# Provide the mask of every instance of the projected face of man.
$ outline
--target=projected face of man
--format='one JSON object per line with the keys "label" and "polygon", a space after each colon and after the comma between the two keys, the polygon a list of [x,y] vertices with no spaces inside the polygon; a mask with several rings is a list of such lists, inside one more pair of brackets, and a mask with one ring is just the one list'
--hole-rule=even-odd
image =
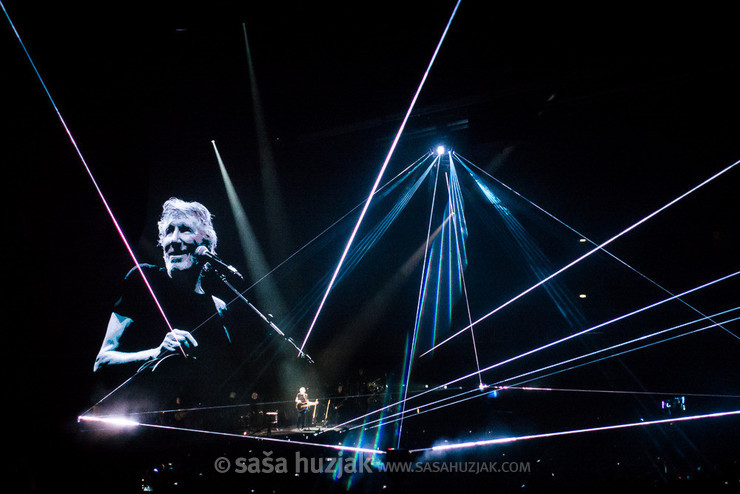
{"label": "projected face of man", "polygon": [[206,237],[197,218],[190,216],[182,216],[180,215],[169,219],[164,225],[163,236],[161,242],[165,264],[168,274],[172,276],[173,271],[180,270],[178,271],[188,270],[196,264],[195,249],[206,242]]}

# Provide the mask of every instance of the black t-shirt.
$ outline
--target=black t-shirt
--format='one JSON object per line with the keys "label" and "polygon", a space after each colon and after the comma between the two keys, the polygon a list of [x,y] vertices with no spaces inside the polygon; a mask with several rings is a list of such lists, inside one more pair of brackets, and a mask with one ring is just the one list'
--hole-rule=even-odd
{"label": "black t-shirt", "polygon": [[[161,312],[144,282],[137,268],[132,269],[124,279],[121,296],[114,306],[113,311],[121,316],[130,318],[133,322],[124,332],[119,341],[119,350],[126,352],[137,351],[157,347],[162,341],[169,329],[162,314],[163,311],[173,329],[190,331],[199,343],[199,350],[208,349],[211,345],[228,343],[230,336],[226,324],[228,309],[225,304],[220,309],[211,295],[195,293],[194,285],[180,284],[168,276],[164,268],[150,265],[141,265],[142,269],[162,309]],[[202,338],[204,346],[200,345]]]}
{"label": "black t-shirt", "polygon": [[126,406],[155,410],[159,407],[208,405],[224,403],[241,375],[239,371],[249,367],[245,362],[259,337],[264,337],[264,332],[255,332],[255,321],[250,319],[246,328],[243,320],[238,324],[230,318],[230,310],[222,300],[215,300],[210,294],[196,293],[192,283],[184,284],[170,278],[164,268],[151,265],[140,265],[162,309],[160,310],[137,268],[132,269],[124,279],[119,300],[114,304],[113,312],[132,321],[120,336],[117,351],[134,352],[158,347],[169,330],[162,313],[163,311],[172,328],[189,331],[199,344],[189,352],[187,358],[178,352],[164,359],[152,370],[138,371],[143,363],[108,365],[99,372],[108,389],[128,380],[110,399],[115,402],[117,397],[126,402]]}

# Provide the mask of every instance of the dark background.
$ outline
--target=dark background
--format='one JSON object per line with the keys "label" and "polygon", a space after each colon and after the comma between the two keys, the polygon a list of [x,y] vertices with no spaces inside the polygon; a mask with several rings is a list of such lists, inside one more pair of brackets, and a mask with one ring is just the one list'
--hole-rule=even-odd
{"label": "dark background", "polygon": [[[453,8],[453,2],[390,2],[319,4],[278,2],[270,6],[233,3],[84,4],[25,1],[3,2],[105,197],[141,262],[158,262],[154,226],[162,202],[172,195],[203,202],[215,213],[222,257],[244,267],[211,142],[215,140],[270,265],[276,265],[367,196]],[[462,2],[387,171],[388,179],[441,141],[598,242],[607,239],[740,158],[737,77],[740,72],[730,12],[626,5],[578,8],[492,5]],[[11,354],[9,408],[21,413],[20,478],[48,488],[66,468],[64,444],[75,444],[75,417],[90,405],[91,368],[121,277],[132,263],[91,181],[9,24],[3,21],[4,146],[2,152],[12,231],[21,233],[8,260],[11,313],[21,311],[20,324],[8,321],[5,338]],[[734,169],[702,191],[614,245],[614,251],[676,293],[735,271],[738,266],[738,169]],[[714,331],[668,353],[623,362],[623,374],[608,367],[606,385],[725,394],[738,394],[737,338]],[[287,227],[271,238],[249,75],[242,23],[246,27]],[[691,430],[692,454],[736,465],[737,441],[717,441],[714,434],[736,434],[736,419],[722,419]],[[399,352],[387,351],[406,335],[406,326],[389,336],[380,331],[349,360],[379,376],[398,363]],[[555,429],[542,417],[568,415],[574,428],[592,425],[595,412],[573,413],[556,400],[506,405],[507,410],[527,408],[535,432]],[[604,285],[604,296],[583,309],[595,323],[626,311]],[[737,283],[712,291],[701,307],[709,313],[737,302]],[[297,301],[312,283],[298,274],[280,281],[288,302]],[[343,329],[341,318],[318,326],[314,348],[317,353]],[[335,309],[352,311],[371,294],[348,290]],[[614,422],[634,420],[632,401],[601,407],[628,411]],[[568,458],[590,457],[589,446],[567,444]],[[737,400],[706,404],[708,411],[737,408]],[[461,422],[477,432],[487,428],[473,414]],[[325,255],[315,271],[326,272],[339,253]],[[511,337],[512,348],[530,348],[529,340]],[[398,241],[419,244],[410,227]],[[606,383],[586,377],[576,382],[599,388]],[[495,307],[484,295],[478,314]],[[51,457],[57,467],[46,469],[38,463]],[[290,327],[301,340],[306,326]],[[348,364],[339,374],[357,371]]]}

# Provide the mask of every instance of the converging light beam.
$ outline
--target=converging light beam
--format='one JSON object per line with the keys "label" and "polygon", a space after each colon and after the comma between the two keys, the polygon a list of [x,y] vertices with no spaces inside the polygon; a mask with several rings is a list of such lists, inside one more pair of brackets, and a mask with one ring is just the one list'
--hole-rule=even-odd
{"label": "converging light beam", "polygon": [[605,247],[626,234],[694,192],[735,167],[740,161],[735,162],[694,187],[630,226],[571,262],[556,271],[529,288],[509,300],[480,318],[472,324],[465,327],[425,352],[420,356],[424,356],[461,334],[471,327],[481,322],[552,279],[593,254],[601,250]]}
{"label": "converging light beam", "polygon": [[339,262],[329,283],[320,304],[308,330],[301,345],[300,350],[302,352],[315,325],[321,311],[341,269],[343,263],[345,259],[368,209],[373,196],[380,183],[382,177],[403,131],[431,69],[452,22],[461,0],[458,0],[434,52],[431,59],[402,122],[373,186],[360,215],[341,256]]}

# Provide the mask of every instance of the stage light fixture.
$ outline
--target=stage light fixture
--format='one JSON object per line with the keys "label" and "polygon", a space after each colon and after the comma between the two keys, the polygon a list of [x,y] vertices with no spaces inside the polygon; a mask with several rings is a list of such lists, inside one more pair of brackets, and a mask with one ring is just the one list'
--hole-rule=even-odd
{"label": "stage light fixture", "polygon": [[441,155],[445,153],[445,147],[441,145],[439,145],[438,147],[437,145],[436,151],[438,155]]}

